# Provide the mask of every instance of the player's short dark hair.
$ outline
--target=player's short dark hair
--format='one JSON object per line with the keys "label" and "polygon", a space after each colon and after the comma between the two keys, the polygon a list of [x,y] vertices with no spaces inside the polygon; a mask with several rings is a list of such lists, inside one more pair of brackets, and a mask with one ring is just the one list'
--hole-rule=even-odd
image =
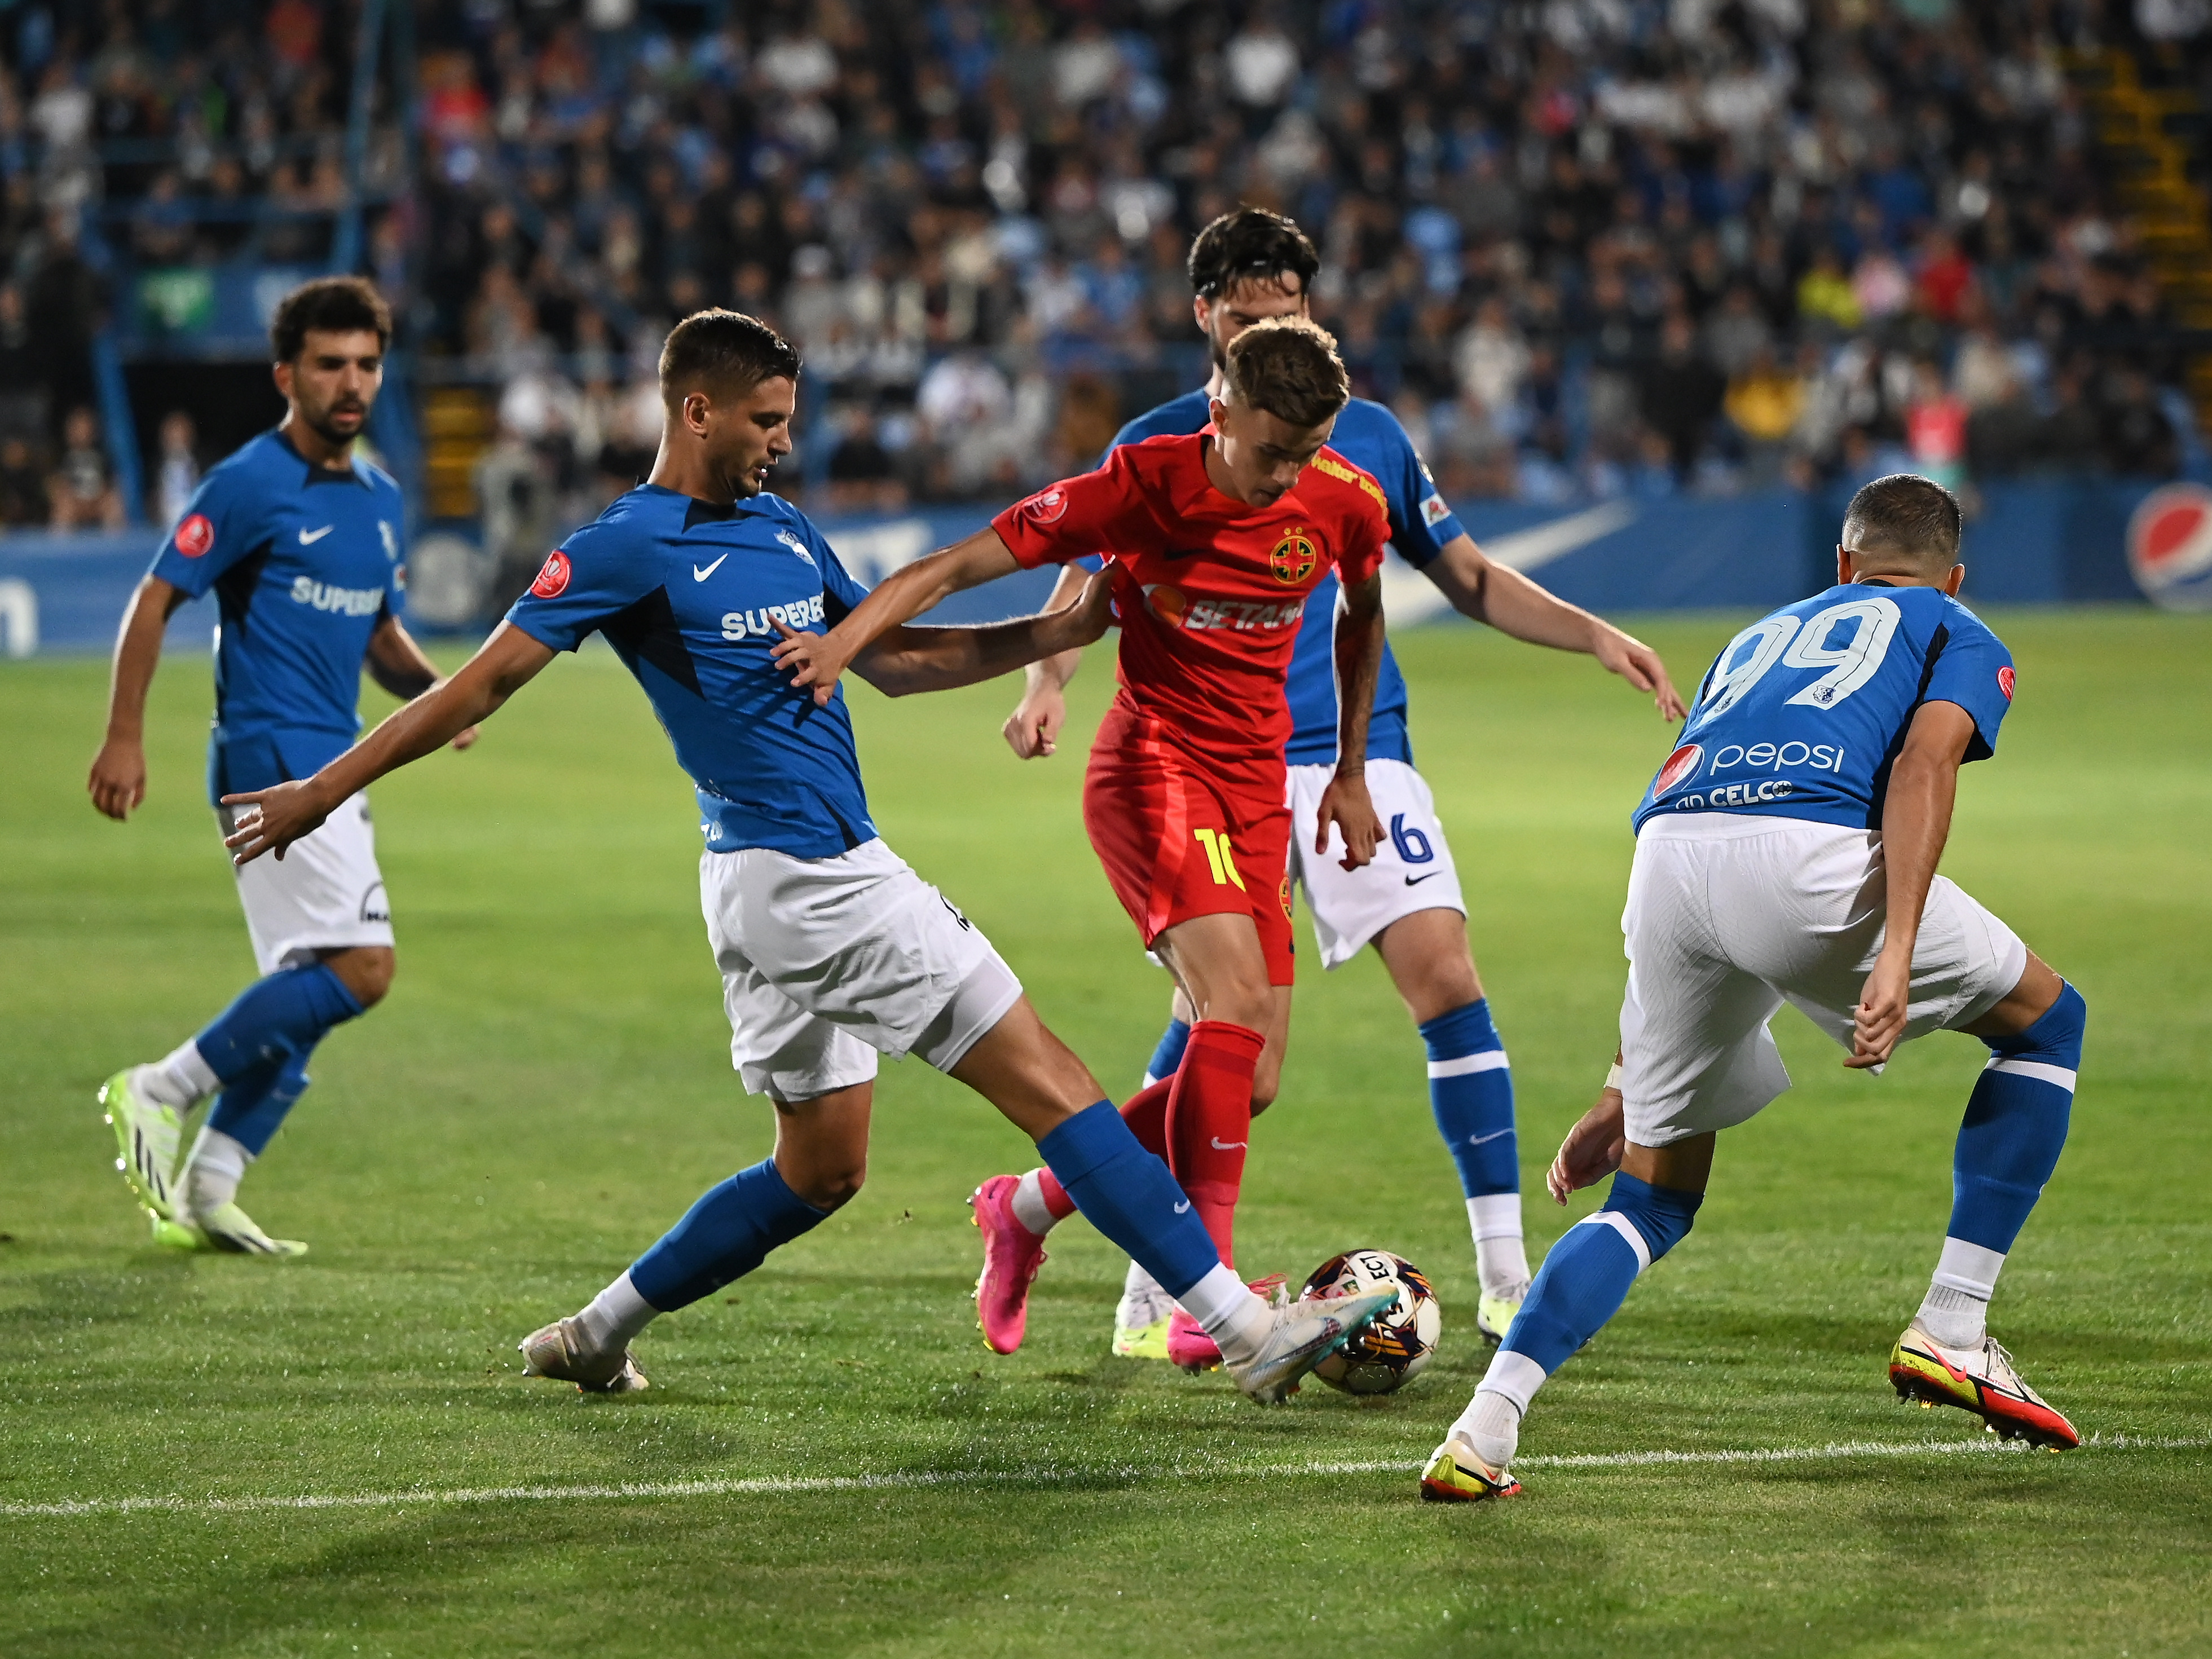
{"label": "player's short dark hair", "polygon": [[1851,551],[1871,554],[1895,554],[1929,568],[1947,567],[1956,562],[1962,533],[1962,514],[1956,498],[1946,488],[1922,476],[1899,473],[1881,477],[1859,489],[1849,505],[1841,532],[1843,544]]}
{"label": "player's short dark hair", "polygon": [[723,307],[696,312],[678,323],[669,333],[659,362],[659,379],[664,403],[672,409],[693,391],[705,390],[718,397],[738,398],[764,380],[775,378],[798,379],[802,362],[798,351],[768,324],[749,315]]}
{"label": "player's short dark hair", "polygon": [[1285,316],[1263,320],[1243,330],[1226,349],[1225,374],[1230,386],[1241,400],[1302,429],[1317,427],[1338,415],[1350,399],[1350,383],[1332,334],[1304,317]]}
{"label": "player's short dark hair", "polygon": [[377,334],[380,350],[389,346],[392,327],[390,308],[368,279],[356,276],[328,276],[310,280],[283,296],[270,321],[270,335],[275,362],[295,363],[304,350],[306,335],[310,331],[348,332],[368,330]]}
{"label": "player's short dark hair", "polygon": [[1244,206],[1217,217],[1200,232],[1191,246],[1187,270],[1194,294],[1210,301],[1221,297],[1239,283],[1249,281],[1274,282],[1295,275],[1300,293],[1309,291],[1320,266],[1320,256],[1313,242],[1291,219],[1263,209]]}

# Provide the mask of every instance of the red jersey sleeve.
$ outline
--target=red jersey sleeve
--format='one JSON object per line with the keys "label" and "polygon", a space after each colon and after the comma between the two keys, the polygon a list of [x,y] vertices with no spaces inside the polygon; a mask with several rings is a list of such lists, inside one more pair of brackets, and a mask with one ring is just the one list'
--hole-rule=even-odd
{"label": "red jersey sleeve", "polygon": [[1379,573],[1390,538],[1390,526],[1385,508],[1363,494],[1358,496],[1347,517],[1344,551],[1336,559],[1340,580],[1349,586],[1359,585]]}
{"label": "red jersey sleeve", "polygon": [[999,514],[991,523],[1021,566],[1030,568],[1111,553],[1115,550],[1158,541],[1157,522],[1143,481],[1132,459],[1132,446],[1117,448],[1100,469],[1051,485]]}

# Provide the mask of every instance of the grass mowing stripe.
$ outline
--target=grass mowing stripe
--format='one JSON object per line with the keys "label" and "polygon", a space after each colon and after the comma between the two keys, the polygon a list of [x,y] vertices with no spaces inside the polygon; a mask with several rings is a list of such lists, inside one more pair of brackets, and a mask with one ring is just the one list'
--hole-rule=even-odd
{"label": "grass mowing stripe", "polygon": [[[1312,1477],[1418,1471],[1419,1462],[1386,1461],[1310,1461],[1294,1464],[1258,1465],[1212,1462],[1149,1468],[922,1472],[854,1477],[757,1477],[605,1485],[470,1488],[362,1493],[194,1498],[172,1495],[0,1504],[0,1518],[15,1519],[157,1512],[221,1513],[561,1501],[649,1500],[702,1497],[795,1494],[951,1486],[1044,1486],[1099,1480],[1125,1485],[1159,1480]],[[1516,1461],[1515,1468],[1572,1471],[1668,1465],[1741,1465],[1844,1458],[2027,1453],[2025,1443],[1993,1439],[1915,1443],[1846,1442],[1815,1447],[1688,1451],[1668,1450],[1532,1456]],[[2212,1437],[2160,1437],[2118,1436],[2086,1440],[2079,1449],[2190,1449],[2212,1446]]]}

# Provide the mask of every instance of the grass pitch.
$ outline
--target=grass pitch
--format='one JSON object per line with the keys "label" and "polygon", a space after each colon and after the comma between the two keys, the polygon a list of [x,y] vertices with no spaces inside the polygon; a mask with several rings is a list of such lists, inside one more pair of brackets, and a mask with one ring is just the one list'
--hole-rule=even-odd
{"label": "grass pitch", "polygon": [[[2093,1017],[2072,1143],[2004,1278],[1993,1323],[2036,1382],[2099,1443],[2066,1457],[1995,1451],[1966,1417],[1893,1404],[1882,1361],[1926,1280],[1948,1211],[1949,1145],[1982,1049],[1937,1036],[1869,1081],[1788,1011],[1777,1023],[1798,1088],[1724,1143],[1700,1225],[1544,1395],[1525,1432],[1527,1499],[1465,1510],[1419,1505],[1412,1475],[1483,1366],[1461,1198],[1428,1118],[1420,1048],[1372,957],[1302,984],[1285,1094],[1257,1132],[1240,1236],[1249,1269],[1303,1272],[1340,1247],[1382,1244],[1430,1270],[1447,1310],[1439,1360],[1398,1398],[1360,1404],[1313,1386],[1281,1412],[1105,1350],[1120,1261],[1079,1222],[1056,1235],[1020,1356],[990,1357],[973,1328],[967,1191],[1028,1151],[987,1106],[914,1063],[885,1070],[868,1190],[757,1274],[656,1326],[640,1347],[653,1392],[598,1401],[518,1376],[517,1337],[591,1294],[710,1183],[768,1147],[770,1115],[736,1085],[697,906],[688,797],[641,696],[607,653],[556,664],[463,756],[442,756],[379,787],[375,807],[402,962],[390,1001],[324,1045],[313,1090],[245,1189],[258,1219],[314,1247],[297,1265],[158,1254],[128,1202],[91,1094],[102,1076],[196,1030],[253,971],[198,781],[209,692],[204,660],[168,664],[149,716],[154,795],[128,827],[97,819],[81,789],[102,716],[100,663],[0,666],[0,1653],[58,1655],[1139,1654],[1262,1650],[1686,1654],[2201,1653],[2212,1647],[2212,1310],[2204,1089],[2212,1073],[2210,624],[2121,612],[1995,618],[2020,659],[2021,693],[1996,762],[1968,769],[1948,869],[2084,988]],[[1588,663],[1455,627],[1404,637],[1418,744],[1467,880],[1477,954],[1516,1066],[1533,1256],[1572,1218],[1540,1198],[1540,1170],[1597,1085],[1613,1042],[1627,811],[1671,734]],[[864,760],[888,839],[993,935],[1050,1020],[1117,1091],[1133,1085],[1162,1018],[1167,981],[1139,957],[1079,828],[1079,744],[1024,768],[999,744],[1006,684],[897,704],[858,692]],[[1649,626],[1686,686],[1734,623],[1717,617]],[[1085,731],[1109,689],[1098,659],[1076,686]]]}

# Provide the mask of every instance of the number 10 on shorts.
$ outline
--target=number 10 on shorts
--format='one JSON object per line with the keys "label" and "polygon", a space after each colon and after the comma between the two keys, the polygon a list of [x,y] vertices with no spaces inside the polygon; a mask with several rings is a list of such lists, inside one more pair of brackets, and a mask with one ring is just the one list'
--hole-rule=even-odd
{"label": "number 10 on shorts", "polygon": [[1240,891],[1244,890],[1244,882],[1236,866],[1228,836],[1209,828],[1198,828],[1194,830],[1194,835],[1206,852],[1214,882],[1218,885],[1234,884]]}

